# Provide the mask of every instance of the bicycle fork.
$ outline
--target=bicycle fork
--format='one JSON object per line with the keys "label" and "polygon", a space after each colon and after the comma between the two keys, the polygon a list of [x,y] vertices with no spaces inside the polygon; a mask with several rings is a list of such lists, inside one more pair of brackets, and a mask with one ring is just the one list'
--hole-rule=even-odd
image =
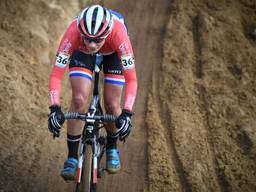
{"label": "bicycle fork", "polygon": [[98,158],[97,149],[96,138],[95,141],[93,144],[93,153],[92,157],[93,161],[92,166],[93,164],[92,169],[93,171],[92,172],[93,176],[92,174],[92,180],[93,184],[96,184],[97,183],[98,175]]}
{"label": "bicycle fork", "polygon": [[[87,143],[83,143],[82,141],[80,148],[80,153],[78,165],[77,172],[77,176],[76,180],[78,184],[79,183],[81,182],[81,178],[83,166],[83,163],[85,159],[85,150],[87,150],[86,147],[92,147],[92,166],[92,183],[95,184],[97,183],[98,175],[98,162],[99,150],[97,146],[96,138],[93,138],[93,141]],[[87,169],[86,171],[88,171]]]}
{"label": "bicycle fork", "polygon": [[78,184],[79,183],[81,182],[81,177],[82,169],[84,158],[84,150],[85,144],[83,143],[81,143],[80,150],[79,155],[80,153],[78,164],[77,172],[77,176],[76,180]]}

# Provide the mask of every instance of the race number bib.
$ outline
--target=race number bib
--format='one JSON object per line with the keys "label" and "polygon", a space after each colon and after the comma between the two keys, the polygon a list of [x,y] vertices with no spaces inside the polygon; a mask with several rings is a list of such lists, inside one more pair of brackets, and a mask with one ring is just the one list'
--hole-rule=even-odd
{"label": "race number bib", "polygon": [[56,56],[56,60],[55,65],[61,68],[65,68],[67,63],[68,63],[69,59],[70,56],[64,53],[60,53]]}
{"label": "race number bib", "polygon": [[133,55],[130,55],[126,56],[122,56],[121,59],[122,64],[124,69],[130,69],[134,67],[134,63],[135,63]]}

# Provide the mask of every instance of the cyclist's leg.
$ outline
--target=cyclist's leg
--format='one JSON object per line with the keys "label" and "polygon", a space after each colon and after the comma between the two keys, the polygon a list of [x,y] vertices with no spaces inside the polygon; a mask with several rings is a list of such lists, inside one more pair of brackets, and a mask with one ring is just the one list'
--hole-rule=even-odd
{"label": "cyclist's leg", "polygon": [[[104,101],[106,112],[117,116],[120,115],[121,111],[121,106],[120,108],[122,94],[122,90],[124,83],[124,78],[122,74],[122,69],[120,61],[116,53],[113,54],[108,56],[104,56],[103,61],[103,67],[105,76],[104,79]],[[120,169],[120,165],[119,152],[118,152],[116,144],[117,140],[116,134],[117,130],[115,126],[115,123],[108,123],[106,128],[108,133],[107,140],[107,170],[111,173],[115,173]]]}
{"label": "cyclist's leg", "polygon": [[[84,112],[90,94],[91,88],[91,84],[93,70],[94,68],[95,56],[85,54],[85,53],[79,51],[75,51],[72,56],[70,61],[69,70],[70,81],[72,90],[72,98],[71,102],[70,111],[77,112]],[[67,133],[71,135],[77,135],[82,133],[82,130],[84,123],[78,120],[68,120],[67,127]]]}
{"label": "cyclist's leg", "polygon": [[[104,86],[104,98],[105,108],[107,113],[110,114],[117,116],[120,115],[121,111],[120,103],[121,103],[122,90],[122,86],[109,83],[105,83]],[[114,122],[112,122],[107,124],[107,131],[114,134],[118,131],[117,130]]]}
{"label": "cyclist's leg", "polygon": [[[70,80],[72,91],[72,98],[70,107],[70,111],[77,112],[84,112],[85,107],[87,103],[91,88],[91,83],[94,57],[90,55],[87,55],[81,52],[75,51],[72,56],[70,61],[69,70]],[[76,120],[68,120],[67,125],[67,133],[68,155],[68,160],[64,163],[64,168],[61,174],[63,178],[67,180],[71,180],[75,179],[76,173],[77,164],[78,148],[82,131],[83,126],[84,126],[83,122]]]}
{"label": "cyclist's leg", "polygon": [[[113,54],[106,56],[103,57],[103,61],[104,79],[104,101],[106,112],[117,116],[120,115],[121,111],[121,101],[123,86],[125,82],[124,77],[122,73],[122,67],[119,59],[117,55],[117,53],[113,53]],[[117,132],[117,130],[115,126],[115,123],[108,123],[107,127],[107,131],[113,134]]]}
{"label": "cyclist's leg", "polygon": [[[106,159],[106,167],[109,173],[117,173],[120,169],[120,161],[119,152],[117,148],[117,142],[118,138],[116,135],[117,130],[115,126],[115,123],[108,123],[106,127],[108,135],[107,133]],[[121,100],[122,86],[109,83],[105,83],[104,88],[104,100],[106,112],[117,116],[120,115],[121,111],[120,104]]]}

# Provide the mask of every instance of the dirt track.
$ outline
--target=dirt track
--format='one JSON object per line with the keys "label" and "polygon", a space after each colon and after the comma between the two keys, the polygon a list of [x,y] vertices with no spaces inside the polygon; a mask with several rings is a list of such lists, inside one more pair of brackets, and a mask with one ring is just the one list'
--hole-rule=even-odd
{"label": "dirt track", "polygon": [[[125,145],[120,144],[122,164],[122,169],[119,174],[112,176],[108,175],[100,181],[99,191],[138,192],[215,191],[225,192],[256,191],[256,147],[255,121],[256,113],[256,35],[251,34],[256,28],[256,2],[248,0],[223,1],[185,1],[152,0],[126,1],[121,3],[117,0],[97,1],[108,7],[122,12],[126,18],[135,53],[139,83],[139,88],[134,119],[135,130]],[[0,82],[1,93],[0,98],[0,163],[1,167],[0,192],[46,192],[71,191],[72,184],[67,184],[60,178],[59,173],[66,155],[65,127],[61,138],[53,140],[46,127],[48,108],[48,98],[47,85],[53,57],[60,37],[70,21],[86,3],[82,1],[14,0],[1,0],[0,5],[0,57],[1,61]],[[68,80],[63,83],[63,108],[67,109],[70,96]]]}

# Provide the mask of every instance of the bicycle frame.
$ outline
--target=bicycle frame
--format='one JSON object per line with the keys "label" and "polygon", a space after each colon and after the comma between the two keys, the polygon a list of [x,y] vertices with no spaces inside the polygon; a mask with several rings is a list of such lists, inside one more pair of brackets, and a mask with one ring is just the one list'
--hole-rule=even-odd
{"label": "bicycle frame", "polygon": [[[77,182],[80,183],[81,181],[81,172],[84,159],[84,153],[86,149],[86,144],[91,145],[92,145],[93,157],[93,183],[97,183],[98,158],[99,154],[98,155],[97,139],[98,131],[96,125],[96,120],[94,119],[93,118],[98,111],[102,114],[102,110],[100,106],[98,90],[99,72],[95,72],[95,79],[93,96],[92,101],[87,114],[91,119],[86,119],[86,123],[83,131],[83,135],[79,154],[80,152],[79,163],[77,173]],[[98,109],[99,111],[96,110]]]}
{"label": "bicycle frame", "polygon": [[[110,114],[104,114],[100,104],[99,87],[99,75],[101,62],[99,58],[97,63],[97,55],[96,57],[96,62],[94,72],[95,72],[93,94],[91,103],[87,113],[71,112],[64,113],[65,119],[78,119],[82,120],[86,122],[84,128],[81,142],[79,152],[80,155],[78,161],[78,165],[76,183],[77,181],[76,190],[78,192],[84,191],[89,192],[96,191],[96,186],[98,179],[98,175],[101,170],[99,170],[99,165],[102,157],[105,152],[106,148],[106,136],[100,136],[99,130],[104,127],[103,122],[111,121],[115,121],[117,117]],[[87,170],[83,170],[83,166],[87,166]],[[80,181],[83,177],[83,182]],[[86,164],[88,162],[91,164]],[[90,159],[86,161],[86,159]]]}

